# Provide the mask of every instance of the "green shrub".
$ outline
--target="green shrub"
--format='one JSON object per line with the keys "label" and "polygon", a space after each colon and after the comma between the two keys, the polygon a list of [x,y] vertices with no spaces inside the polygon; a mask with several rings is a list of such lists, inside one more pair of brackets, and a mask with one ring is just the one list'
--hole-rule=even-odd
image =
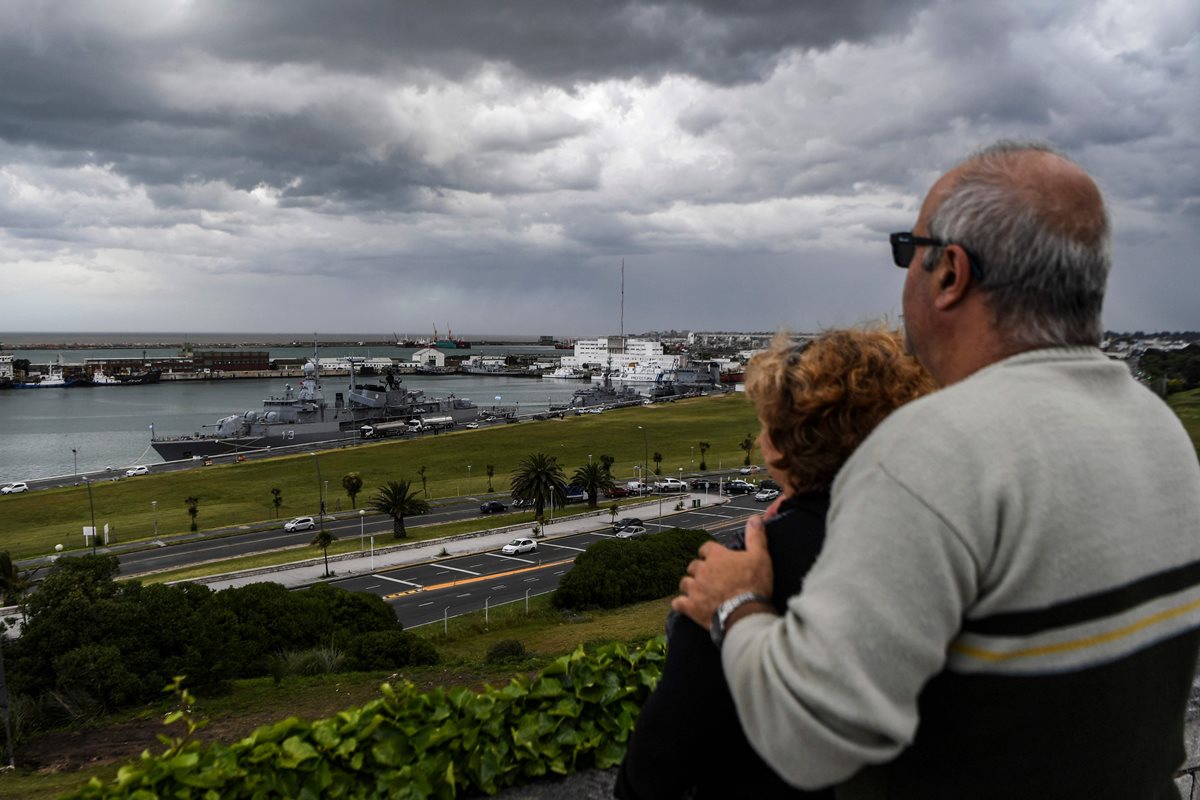
{"label": "green shrub", "polygon": [[697,530],[672,529],[663,532],[628,540],[606,539],[592,545],[577,558],[571,571],[564,575],[552,598],[553,605],[559,609],[609,608],[667,596],[677,591],[680,578],[684,575],[688,563],[695,557],[700,545],[711,538],[706,532]]}
{"label": "green shrub", "polygon": [[[216,592],[199,585],[144,585],[136,581],[115,582],[118,563],[114,557],[63,558],[29,601],[29,621],[19,639],[5,647],[12,690],[31,696],[49,717],[56,713],[52,693],[63,694],[66,689],[83,699],[66,707],[113,709],[156,698],[159,688],[176,675],[188,675],[189,686],[208,692],[222,691],[230,679],[331,671],[343,661],[332,652],[346,653],[357,638],[370,632],[402,633],[394,612],[380,597],[323,585],[297,593],[272,583],[260,583]],[[281,663],[275,655],[287,651],[310,651],[307,663]],[[428,652],[404,657],[428,659]]]}
{"label": "green shrub", "polygon": [[436,649],[426,640],[413,634],[399,630],[386,630],[384,631],[370,631],[360,634],[351,642],[349,655],[346,665],[348,669],[361,671],[390,669],[418,665],[435,665],[439,659]]}
{"label": "green shrub", "polygon": [[527,655],[526,647],[517,639],[502,639],[494,644],[488,651],[486,655],[486,663],[491,664],[503,663],[508,661],[524,659]]}
{"label": "green shrub", "polygon": [[277,684],[283,677],[294,676],[311,676],[340,672],[346,659],[345,653],[333,646],[321,646],[302,650],[293,650],[283,651],[275,655],[270,666],[270,672]]}
{"label": "green shrub", "polygon": [[342,798],[448,798],[482,792],[488,794],[550,774],[564,775],[583,767],[614,767],[621,759],[639,710],[660,677],[666,641],[661,637],[636,650],[615,642],[588,654],[581,648],[557,659],[535,678],[517,677],[505,687],[477,693],[466,689],[419,691],[409,682],[394,689],[385,684],[382,698],[331,718],[309,723],[293,718],[260,729],[234,744],[203,747],[191,737],[198,726],[184,710],[167,718],[186,722],[189,735],[172,741],[163,755],[144,754],[139,761],[121,768],[112,784],[95,778],[67,798],[78,800],[131,800],[155,797],[200,798],[337,797]]}

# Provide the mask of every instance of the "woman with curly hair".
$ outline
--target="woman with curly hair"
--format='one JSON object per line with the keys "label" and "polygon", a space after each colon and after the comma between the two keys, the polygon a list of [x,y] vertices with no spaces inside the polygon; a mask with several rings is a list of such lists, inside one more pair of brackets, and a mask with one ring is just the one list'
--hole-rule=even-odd
{"label": "woman with curly hair", "polygon": [[[840,467],[872,430],[896,408],[934,389],[933,381],[916,360],[906,353],[899,334],[881,329],[845,329],[825,332],[806,346],[781,333],[767,350],[756,355],[748,367],[745,386],[761,424],[758,443],[771,477],[781,486],[781,496],[767,511],[768,546],[775,569],[771,601],[781,613],[790,597],[798,592],[823,543],[830,488]],[[643,708],[613,789],[623,800],[658,800],[668,798],[833,798],[832,790],[806,792],[784,783],[751,748],[742,731],[723,673],[719,651],[706,631],[686,617],[672,614],[668,620],[668,653],[661,680]]]}

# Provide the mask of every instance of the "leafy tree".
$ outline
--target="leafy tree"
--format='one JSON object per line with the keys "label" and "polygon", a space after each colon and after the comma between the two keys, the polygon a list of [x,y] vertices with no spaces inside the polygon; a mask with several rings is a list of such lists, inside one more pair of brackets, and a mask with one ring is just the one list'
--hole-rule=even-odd
{"label": "leafy tree", "polygon": [[490,464],[486,464],[486,473],[488,481],[487,488],[487,492],[490,493],[494,492],[493,484],[494,470],[494,465]]}
{"label": "leafy tree", "polygon": [[710,443],[705,441],[699,441],[699,447],[701,458],[699,468],[702,472],[707,470],[707,465],[705,457],[706,452],[710,449]]}
{"label": "leafy tree", "polygon": [[2,551],[0,555],[0,605],[10,605],[15,603],[28,586],[27,576],[17,566],[13,561],[8,551]]}
{"label": "leafy tree", "polygon": [[751,462],[751,455],[754,445],[754,440],[751,434],[747,434],[745,438],[738,444],[739,448],[745,451],[744,464],[745,466],[749,466]]}
{"label": "leafy tree", "polygon": [[652,459],[655,463],[654,471],[655,475],[661,475],[661,463],[663,459],[663,456],[661,452],[655,451],[653,454]]}
{"label": "leafy tree", "polygon": [[582,488],[588,494],[588,507],[594,510],[597,506],[598,496],[602,491],[612,488],[614,483],[612,478],[601,463],[587,463],[576,469],[571,479],[571,486]]}
{"label": "leafy tree", "polygon": [[413,491],[409,480],[389,481],[369,501],[372,508],[392,518],[394,538],[406,538],[406,533],[404,520],[405,516],[428,513],[430,509],[429,505],[424,499],[417,497]]}
{"label": "leafy tree", "polygon": [[282,493],[280,489],[274,486],[270,491],[272,498],[272,504],[274,508],[274,514],[275,518],[278,518],[280,508],[282,504]]}
{"label": "leafy tree", "polygon": [[422,492],[424,497],[428,498],[428,494],[426,480],[426,467],[423,465],[416,470],[421,480],[422,484]]}
{"label": "leafy tree", "polygon": [[533,501],[535,505],[535,516],[540,519],[543,515],[546,504],[552,502],[565,505],[565,497],[566,481],[564,473],[555,458],[544,453],[536,453],[524,457],[520,462],[511,480],[511,494],[514,499]]}
{"label": "leafy tree", "polygon": [[328,563],[328,548],[337,538],[332,532],[322,527],[318,531],[310,543],[322,549],[324,557],[325,575],[326,578],[330,577],[330,573]]}
{"label": "leafy tree", "polygon": [[363,480],[361,476],[358,472],[350,472],[343,476],[341,480],[342,486],[352,502],[352,507],[356,508],[356,497],[363,487]]}
{"label": "leafy tree", "polygon": [[190,530],[194,532],[198,530],[196,519],[198,512],[198,507],[199,499],[194,496],[190,496],[184,499],[187,506],[187,513],[191,519]]}

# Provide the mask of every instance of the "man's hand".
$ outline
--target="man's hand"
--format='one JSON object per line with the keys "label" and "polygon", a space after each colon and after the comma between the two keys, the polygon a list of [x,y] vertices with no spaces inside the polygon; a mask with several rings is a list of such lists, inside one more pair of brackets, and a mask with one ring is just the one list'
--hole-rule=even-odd
{"label": "man's hand", "polygon": [[680,583],[680,595],[672,601],[672,608],[690,618],[705,629],[709,629],[713,613],[722,602],[740,593],[748,591],[770,596],[773,586],[773,570],[768,550],[763,520],[759,515],[748,519],[745,531],[746,550],[734,552],[715,542],[707,542],[701,547],[698,559],[692,561]]}

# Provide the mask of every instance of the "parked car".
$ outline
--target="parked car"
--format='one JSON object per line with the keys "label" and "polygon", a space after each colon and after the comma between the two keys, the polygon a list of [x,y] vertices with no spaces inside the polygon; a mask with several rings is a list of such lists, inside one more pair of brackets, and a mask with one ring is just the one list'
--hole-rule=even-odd
{"label": "parked car", "polygon": [[626,487],[631,494],[638,495],[643,495],[652,493],[653,489],[650,485],[636,481],[631,481],[626,484]]}
{"label": "parked car", "polygon": [[633,493],[627,488],[618,486],[614,486],[604,492],[606,498],[610,499],[614,499],[628,497]]}
{"label": "parked car", "polygon": [[295,518],[284,524],[284,529],[289,532],[314,529],[316,525],[314,518],[309,516]]}
{"label": "parked car", "polygon": [[622,518],[615,521],[613,525],[613,533],[619,533],[626,528],[631,527],[643,526],[643,521],[638,518]]}
{"label": "parked car", "polygon": [[588,494],[582,487],[567,487],[565,495],[565,499],[567,503],[584,502],[588,501]]}
{"label": "parked car", "polygon": [[502,547],[502,554],[512,555],[529,552],[537,552],[537,544],[532,539],[526,538],[517,538]]}
{"label": "parked car", "polygon": [[647,533],[647,529],[643,526],[629,526],[616,533],[614,538],[630,539],[642,536]]}
{"label": "parked car", "polygon": [[147,466],[143,465],[138,465],[130,468],[125,471],[125,476],[130,477],[149,474],[149,470]]}
{"label": "parked car", "polygon": [[479,428],[479,422],[467,422],[464,427],[468,429],[475,429]]}
{"label": "parked car", "polygon": [[0,494],[10,494],[23,493],[30,490],[26,482],[16,482],[11,484],[0,487]]}
{"label": "parked car", "polygon": [[762,468],[757,465],[749,465],[743,467],[739,470],[740,474],[751,474],[759,472]]}
{"label": "parked car", "polygon": [[780,492],[776,489],[762,488],[755,494],[754,499],[757,501],[763,502],[772,501],[779,497]]}
{"label": "parked car", "polygon": [[758,482],[759,489],[767,489],[782,490],[782,487],[777,482],[770,478],[764,478]]}
{"label": "parked car", "polygon": [[480,512],[484,514],[507,512],[508,508],[509,507],[496,500],[490,500],[480,505]]}
{"label": "parked car", "polygon": [[690,481],[690,488],[695,491],[699,491],[716,490],[720,488],[720,482],[718,479],[706,478],[699,478]]}
{"label": "parked car", "polygon": [[659,492],[683,492],[688,490],[688,484],[684,481],[677,478],[668,478],[659,479],[654,485],[655,490]]}
{"label": "parked car", "polygon": [[758,490],[755,484],[739,479],[733,479],[725,483],[725,492],[728,494],[743,494],[754,493]]}

